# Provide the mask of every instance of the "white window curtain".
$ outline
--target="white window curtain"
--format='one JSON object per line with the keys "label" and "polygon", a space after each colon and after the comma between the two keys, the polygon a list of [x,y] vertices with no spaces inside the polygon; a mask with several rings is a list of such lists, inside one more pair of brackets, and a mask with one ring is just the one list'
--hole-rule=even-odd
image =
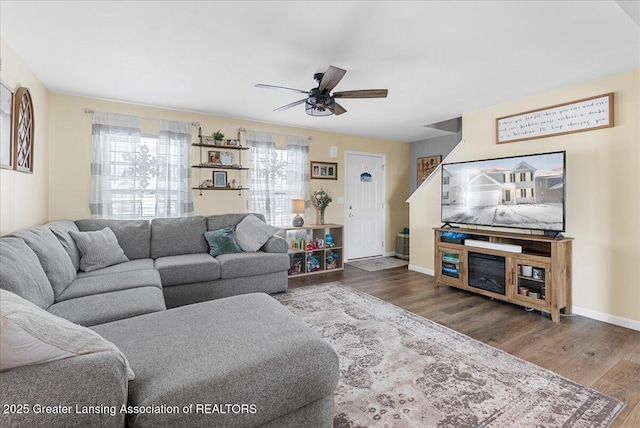
{"label": "white window curtain", "polygon": [[309,193],[309,162],[308,158],[309,144],[308,137],[287,136],[287,147],[276,147],[274,134],[256,131],[247,130],[247,145],[250,149],[248,154],[249,172],[248,211],[262,213],[265,217],[268,223],[277,226],[289,226],[294,216],[292,212],[292,199],[305,199],[306,205],[305,218],[310,206]]}
{"label": "white window curtain", "polygon": [[176,217],[193,215],[194,209],[191,188],[191,167],[190,162],[191,134],[192,124],[188,122],[161,120],[157,151],[158,173],[156,177],[156,198],[155,217]]}
{"label": "white window curtain", "polygon": [[247,130],[246,134],[247,146],[249,149],[247,157],[249,171],[248,172],[248,212],[263,213],[268,224],[275,224],[276,215],[275,202],[276,174],[278,174],[276,161],[277,155],[275,148],[275,135],[270,133],[257,131]]}
{"label": "white window curtain", "polygon": [[287,136],[287,172],[286,177],[287,211],[291,214],[291,203],[292,199],[305,199],[305,212],[303,216],[305,220],[310,218],[309,216],[311,205],[310,201],[309,182],[309,137]]}
{"label": "white window curtain", "polygon": [[160,136],[149,136],[141,134],[139,117],[97,111],[94,116],[92,150],[90,205],[91,214],[95,218],[115,218],[125,219],[184,216],[193,214],[193,203],[191,199],[189,170],[190,164],[191,123],[162,121]]}

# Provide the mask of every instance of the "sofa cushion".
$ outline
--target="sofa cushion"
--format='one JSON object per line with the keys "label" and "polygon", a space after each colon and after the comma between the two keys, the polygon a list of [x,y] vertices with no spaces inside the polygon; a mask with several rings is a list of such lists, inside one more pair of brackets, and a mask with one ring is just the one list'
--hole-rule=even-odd
{"label": "sofa cushion", "polygon": [[116,236],[119,243],[128,259],[132,260],[151,257],[150,245],[151,233],[150,222],[146,220],[122,220],[100,219],[83,219],[75,222],[80,231],[92,231],[101,230],[108,226],[113,231]]}
{"label": "sofa cushion", "polygon": [[[143,287],[123,290],[75,298],[56,303],[49,308],[48,312],[84,326],[91,326],[134,317],[139,315],[166,310],[163,293],[158,287]],[[131,336],[138,337],[137,332]]]}
{"label": "sofa cushion", "polygon": [[155,269],[159,272],[163,287],[215,280],[220,278],[220,263],[208,253],[202,254],[191,254],[162,257],[155,260]]}
{"label": "sofa cushion", "polygon": [[289,250],[288,244],[285,238],[275,235],[270,237],[267,241],[260,249],[260,251],[271,253],[285,253]]}
{"label": "sofa cushion", "polygon": [[79,231],[78,227],[73,221],[67,220],[61,220],[57,221],[51,222],[44,225],[52,231],[63,247],[68,254],[74,267],[75,271],[79,271],[80,253],[75,242],[68,232],[73,231]]}
{"label": "sofa cushion", "polygon": [[287,254],[275,253],[253,252],[244,252],[236,254],[224,254],[216,257],[220,265],[221,272],[220,277],[223,279],[245,277],[256,275],[285,271],[289,270],[289,258]]}
{"label": "sofa cushion", "polygon": [[266,222],[264,215],[259,213],[231,213],[225,214],[213,215],[206,217],[207,221],[207,227],[208,231],[220,229],[231,226],[235,226],[239,223],[246,217],[249,215],[253,215],[264,222]]}
{"label": "sofa cushion", "polygon": [[51,314],[13,293],[0,289],[0,372],[13,368],[43,363],[98,352],[113,351],[117,352],[123,364],[126,367],[129,381],[133,379],[134,375],[124,354],[114,345],[93,331]]}
{"label": "sofa cushion", "polygon": [[54,303],[54,295],[53,290],[36,254],[22,239],[15,237],[2,237],[0,240],[0,287],[6,290],[10,291],[42,308],[46,309]]}
{"label": "sofa cushion", "polygon": [[159,273],[154,269],[149,269],[135,271],[123,272],[101,275],[96,275],[77,278],[63,292],[56,301],[63,301],[80,297],[128,289],[144,287],[156,287],[162,290],[162,285]]}
{"label": "sofa cushion", "polygon": [[82,271],[89,272],[113,265],[129,261],[120,245],[114,233],[108,226],[103,229],[98,231],[77,232],[71,231],[70,234],[81,252],[80,267]]}
{"label": "sofa cushion", "polygon": [[248,215],[236,226],[235,237],[238,244],[243,251],[248,252],[253,252],[257,251],[266,243],[269,238],[279,231],[279,228],[267,224],[255,216],[253,215]]}
{"label": "sofa cushion", "polygon": [[76,271],[67,252],[64,249],[60,242],[49,228],[44,226],[39,226],[21,230],[11,235],[23,239],[28,246],[35,252],[54,292],[54,296],[58,296],[76,277]]}
{"label": "sofa cushion", "polygon": [[77,273],[76,279],[89,277],[92,276],[107,275],[124,272],[129,272],[143,270],[154,270],[154,260],[150,258],[146,259],[142,259],[132,260],[89,272],[85,272],[81,271]]}
{"label": "sofa cushion", "polygon": [[214,257],[222,254],[237,253],[242,252],[242,250],[237,243],[234,236],[235,226],[231,226],[221,229],[205,232],[204,236],[208,243],[210,249],[209,254]]}
{"label": "sofa cushion", "polygon": [[180,412],[173,414],[135,414],[129,421],[132,426],[258,426],[322,398],[332,395],[337,384],[339,371],[338,359],[331,346],[307,326],[303,319],[295,316],[267,294],[257,293],[195,304],[93,327],[95,331],[115,344],[126,354],[137,377],[129,385],[129,405],[140,406],[162,403],[168,406],[195,403],[253,403],[257,409],[256,413],[188,414]]}
{"label": "sofa cushion", "polygon": [[152,220],[151,225],[151,256],[154,260],[160,257],[188,254],[205,253],[209,251],[208,243],[204,237],[206,230],[206,218],[201,216],[192,216],[194,217],[171,218],[157,218]]}

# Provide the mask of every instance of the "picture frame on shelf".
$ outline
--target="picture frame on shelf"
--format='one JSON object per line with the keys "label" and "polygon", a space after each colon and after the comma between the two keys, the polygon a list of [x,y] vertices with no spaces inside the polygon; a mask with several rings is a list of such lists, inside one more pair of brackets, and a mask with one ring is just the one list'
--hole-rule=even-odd
{"label": "picture frame on shelf", "polygon": [[311,179],[323,179],[338,180],[338,164],[334,162],[326,162],[310,161],[310,171]]}
{"label": "picture frame on shelf", "polygon": [[13,103],[13,91],[7,86],[4,83],[0,82],[0,119],[1,123],[0,130],[0,168],[9,169],[13,169],[12,157],[13,153],[13,142],[12,133],[13,127],[12,123]]}
{"label": "picture frame on shelf", "polygon": [[200,135],[200,140],[201,144],[205,145],[209,145],[213,146],[215,145],[215,141],[213,137],[211,136]]}
{"label": "picture frame on shelf", "polygon": [[226,188],[227,186],[227,172],[225,171],[214,171],[213,174],[213,187],[216,188]]}
{"label": "picture frame on shelf", "polygon": [[220,163],[224,166],[231,166],[233,165],[234,155],[231,151],[221,151],[219,157]]}
{"label": "picture frame on shelf", "polygon": [[229,139],[226,141],[226,145],[229,146],[235,147],[239,146],[238,140],[234,139]]}
{"label": "picture frame on shelf", "polygon": [[219,151],[208,151],[208,161],[210,164],[219,165],[221,164],[221,152]]}

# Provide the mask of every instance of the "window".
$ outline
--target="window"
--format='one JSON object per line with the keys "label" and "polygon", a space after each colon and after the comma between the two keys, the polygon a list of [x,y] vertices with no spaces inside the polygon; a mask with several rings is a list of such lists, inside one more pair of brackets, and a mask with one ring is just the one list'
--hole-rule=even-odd
{"label": "window", "polygon": [[520,197],[522,198],[533,197],[533,189],[531,188],[523,188],[521,189],[520,190]]}
{"label": "window", "polygon": [[445,176],[444,178],[443,176],[443,185],[448,185],[449,183],[450,176],[449,178],[449,176]]}
{"label": "window", "polygon": [[182,122],[160,121],[160,133],[156,135],[143,135],[140,131],[140,119],[136,117],[97,112],[93,124],[92,171],[90,210],[94,218],[126,219],[185,216],[193,213],[190,185],[190,162],[191,124]]}
{"label": "window", "polygon": [[247,145],[250,149],[248,155],[249,171],[248,188],[248,211],[263,214],[268,223],[277,226],[289,226],[293,217],[291,210],[292,199],[305,199],[309,207],[309,177],[308,138],[288,136],[286,147],[276,147],[274,134],[247,130]]}

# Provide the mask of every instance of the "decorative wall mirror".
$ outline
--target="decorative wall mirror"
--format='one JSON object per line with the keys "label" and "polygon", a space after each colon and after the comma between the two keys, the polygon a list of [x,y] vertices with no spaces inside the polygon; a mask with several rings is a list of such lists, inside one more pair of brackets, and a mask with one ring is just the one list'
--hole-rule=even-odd
{"label": "decorative wall mirror", "polygon": [[23,172],[32,173],[33,169],[34,122],[33,104],[29,90],[25,87],[21,87],[16,91],[14,101],[13,122],[14,154],[13,158],[15,170]]}

